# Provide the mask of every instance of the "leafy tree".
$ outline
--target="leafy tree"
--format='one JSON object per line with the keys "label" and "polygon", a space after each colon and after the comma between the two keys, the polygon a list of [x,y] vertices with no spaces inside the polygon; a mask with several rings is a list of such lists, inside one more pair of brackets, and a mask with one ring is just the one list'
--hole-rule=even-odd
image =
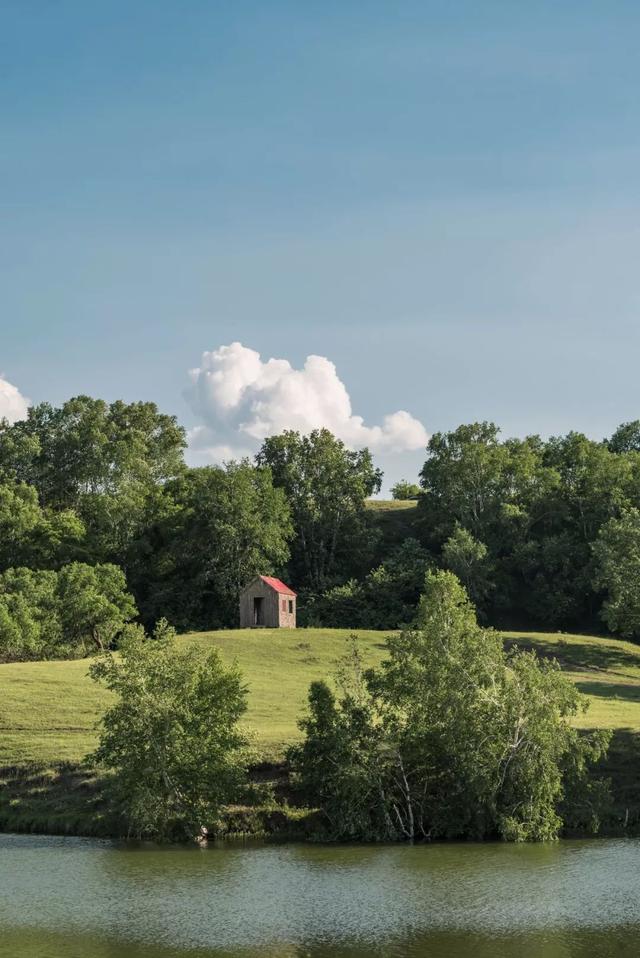
{"label": "leafy tree", "polygon": [[26,566],[38,568],[61,564],[69,559],[78,548],[83,538],[85,530],[83,524],[76,514],[69,510],[58,512],[40,507],[36,489],[24,483],[6,482],[0,484],[0,570],[16,566]]}
{"label": "leafy tree", "polygon": [[122,570],[110,565],[89,566],[73,562],[59,571],[18,568],[7,570],[0,575],[0,659],[11,660],[46,658],[68,658],[84,654],[93,647],[100,649],[112,643],[136,613],[135,605],[127,590]]}
{"label": "leafy tree", "polygon": [[414,539],[408,538],[390,554],[384,562],[367,574],[362,581],[352,580],[332,588],[314,601],[307,600],[303,613],[312,621],[327,627],[344,628],[395,629],[412,620],[423,585],[426,572],[431,560],[425,549]]}
{"label": "leafy tree", "polygon": [[115,805],[126,820],[129,835],[162,839],[194,835],[200,824],[214,824],[222,805],[234,799],[245,777],[244,739],[237,725],[246,708],[246,691],[236,667],[224,667],[216,649],[205,655],[192,646],[178,647],[166,625],[149,641],[140,627],[129,627],[117,658],[110,654],[90,667],[91,678],[107,687],[117,698],[103,718],[101,737],[94,759],[113,774],[112,786]]}
{"label": "leafy tree", "polygon": [[[566,803],[565,785],[570,777],[573,795],[589,788],[588,767],[606,751],[607,733],[582,736],[570,724],[574,716],[586,706],[572,683],[562,675],[556,663],[538,660],[533,653],[505,652],[498,634],[479,627],[473,609],[462,586],[451,572],[429,573],[414,627],[387,640],[388,657],[359,682],[357,669],[351,689],[345,687],[338,703],[326,687],[316,684],[312,691],[310,717],[301,724],[306,738],[289,756],[311,801],[317,800],[334,837],[392,839],[501,837],[508,840],[554,839],[562,826],[560,811]],[[597,828],[597,813],[594,809],[591,826]]]}
{"label": "leafy tree", "polygon": [[640,511],[635,508],[627,508],[619,518],[612,518],[602,526],[593,548],[596,565],[593,585],[607,594],[600,615],[610,630],[628,638],[640,637]]}
{"label": "leafy tree", "polygon": [[85,648],[92,645],[100,652],[109,647],[122,631],[126,623],[135,617],[137,610],[133,599],[127,591],[126,579],[121,569],[111,564],[100,564],[93,566],[75,562],[61,568],[58,577],[58,591],[60,602],[60,617],[65,640],[78,648]]}
{"label": "leafy tree", "polygon": [[0,658],[6,660],[48,658],[66,654],[59,614],[59,599],[57,591],[58,576],[56,572],[41,570],[36,572],[24,567],[6,570],[0,577]]}
{"label": "leafy tree", "polygon": [[291,577],[299,587],[304,586],[315,592],[321,592],[341,578],[343,571],[364,571],[372,549],[372,530],[365,517],[364,501],[380,489],[382,474],[374,465],[369,450],[351,451],[325,428],[303,436],[293,430],[266,439],[256,459],[260,466],[270,466],[275,486],[284,490],[291,509],[295,533],[292,545]]}
{"label": "leafy tree", "polygon": [[409,482],[405,480],[401,480],[394,485],[391,489],[392,498],[395,500],[409,500],[416,499],[419,497],[421,490],[418,484]]}
{"label": "leafy tree", "polygon": [[492,580],[493,570],[486,545],[474,538],[470,532],[457,524],[455,530],[445,543],[442,550],[443,565],[455,574],[465,588],[473,604],[482,606],[490,592],[495,587]]}
{"label": "leafy tree", "polygon": [[617,453],[640,452],[640,420],[635,420],[630,422],[626,422],[620,425],[606,444],[610,452]]}
{"label": "leafy tree", "polygon": [[304,742],[289,749],[288,757],[308,801],[322,811],[330,836],[343,840],[376,840],[396,837],[394,828],[388,824],[388,814],[380,756],[384,750],[382,727],[376,723],[370,698],[347,693],[339,702],[324,680],[311,683],[308,700],[308,715],[298,723],[304,735]]}
{"label": "leafy tree", "polygon": [[160,507],[154,506],[155,514],[129,555],[129,575],[145,621],[153,621],[166,614],[181,628],[205,628],[228,627],[237,624],[239,591],[254,574],[279,571],[289,557],[288,542],[292,534],[290,513],[283,490],[274,488],[270,471],[267,467],[256,468],[247,461],[189,470],[165,486]]}
{"label": "leafy tree", "polygon": [[[489,618],[520,625],[533,624],[540,628],[590,628],[596,621],[598,598],[594,593],[592,545],[602,524],[640,497],[640,453],[615,451],[576,432],[544,442],[537,436],[501,441],[496,427],[489,423],[474,423],[445,434],[434,434],[429,444],[429,455],[420,476],[424,492],[418,505],[422,537],[434,551],[441,550],[442,564],[466,576],[459,554],[453,565],[452,549],[458,554],[462,536],[468,535],[486,547],[487,592],[473,595]],[[473,592],[471,580],[465,582]]]}
{"label": "leafy tree", "polygon": [[86,524],[89,533],[86,545],[93,559],[120,558],[139,529],[140,519],[148,500],[159,486],[182,471],[185,433],[173,417],[161,414],[153,403],[107,402],[79,395],[57,408],[45,403],[30,407],[27,419],[12,424],[0,423],[0,475],[34,486],[43,507],[57,510],[74,510]]}
{"label": "leafy tree", "polygon": [[490,526],[500,518],[505,501],[509,461],[509,450],[499,439],[499,429],[492,423],[485,422],[462,426],[450,433],[435,433],[428,443],[428,457],[421,472],[421,483],[424,493],[419,503],[431,536],[435,536],[441,543],[452,534],[457,522],[481,540],[486,540]]}
{"label": "leafy tree", "polygon": [[5,421],[0,428],[0,465],[5,473],[37,487],[42,503],[58,508],[77,508],[85,494],[116,493],[131,483],[155,484],[176,475],[182,469],[182,453],[186,443],[184,431],[173,417],[161,414],[153,403],[126,403],[119,401],[112,404],[86,396],[77,396],[57,408],[45,403],[30,407],[27,418],[10,425]]}

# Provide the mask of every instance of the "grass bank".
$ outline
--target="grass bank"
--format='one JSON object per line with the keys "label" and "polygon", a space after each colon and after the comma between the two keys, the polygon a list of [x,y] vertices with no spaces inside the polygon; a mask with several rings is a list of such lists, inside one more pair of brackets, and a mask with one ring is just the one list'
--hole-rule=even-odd
{"label": "grass bank", "polygon": [[[96,725],[110,698],[87,677],[88,660],[0,665],[0,828],[8,829],[102,834],[106,828],[98,784],[91,772],[79,764],[97,742]],[[297,721],[304,708],[309,684],[315,678],[330,677],[343,653],[350,630],[301,629],[297,630],[241,630],[191,634],[178,639],[206,649],[217,645],[225,661],[237,661],[250,690],[245,725],[251,729],[266,766],[272,769],[276,796],[284,746],[299,737]],[[529,632],[505,634],[505,641],[557,659],[566,673],[590,701],[589,711],[577,720],[581,728],[613,728],[614,742],[604,771],[612,777],[616,805],[612,819],[612,830],[625,820],[632,829],[640,828],[640,783],[636,781],[636,770],[640,768],[640,647],[609,638]],[[297,828],[304,813],[286,809],[286,803],[279,808],[271,805],[260,810],[230,809],[229,829],[237,831],[285,830],[293,823]],[[386,632],[358,631],[364,660],[371,665],[382,660]]]}

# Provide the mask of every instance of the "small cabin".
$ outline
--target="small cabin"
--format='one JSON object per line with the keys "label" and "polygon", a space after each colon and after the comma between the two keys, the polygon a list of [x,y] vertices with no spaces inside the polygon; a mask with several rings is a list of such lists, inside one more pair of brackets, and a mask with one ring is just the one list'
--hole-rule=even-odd
{"label": "small cabin", "polygon": [[241,592],[240,597],[240,628],[296,628],[296,593],[278,578],[259,575],[249,582]]}

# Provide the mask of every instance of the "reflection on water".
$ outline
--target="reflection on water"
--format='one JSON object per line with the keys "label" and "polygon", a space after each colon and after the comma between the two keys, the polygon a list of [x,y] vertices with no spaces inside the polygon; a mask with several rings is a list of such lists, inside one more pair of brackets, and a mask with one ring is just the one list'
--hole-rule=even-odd
{"label": "reflection on water", "polygon": [[640,841],[586,841],[532,846],[474,845],[329,847],[297,845],[198,849],[133,848],[92,841],[0,835],[0,956],[14,958],[180,958],[187,956],[350,958],[377,956],[419,958],[587,958],[635,958],[640,952]]}

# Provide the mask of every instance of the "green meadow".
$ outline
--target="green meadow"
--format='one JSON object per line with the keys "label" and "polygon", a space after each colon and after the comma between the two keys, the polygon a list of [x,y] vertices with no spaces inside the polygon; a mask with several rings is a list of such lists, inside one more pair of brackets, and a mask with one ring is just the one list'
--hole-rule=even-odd
{"label": "green meadow", "polygon": [[[331,678],[338,662],[344,654],[350,630],[300,629],[296,630],[235,630],[191,634],[180,637],[178,641],[193,643],[205,650],[217,645],[226,662],[236,661],[243,674],[248,688],[248,711],[244,723],[252,730],[264,758],[278,759],[286,745],[298,736],[297,720],[303,712],[309,683],[316,678]],[[71,661],[30,662],[0,665],[0,768],[34,762],[43,763],[78,762],[96,745],[98,720],[109,700],[108,695],[87,676],[88,659]],[[605,727],[632,733],[640,731],[640,647],[614,639],[578,635],[505,632],[507,643],[536,649],[540,655],[554,657],[588,699],[590,709],[578,719],[581,728]],[[363,658],[368,665],[380,661],[384,653],[385,632],[358,630]]]}

